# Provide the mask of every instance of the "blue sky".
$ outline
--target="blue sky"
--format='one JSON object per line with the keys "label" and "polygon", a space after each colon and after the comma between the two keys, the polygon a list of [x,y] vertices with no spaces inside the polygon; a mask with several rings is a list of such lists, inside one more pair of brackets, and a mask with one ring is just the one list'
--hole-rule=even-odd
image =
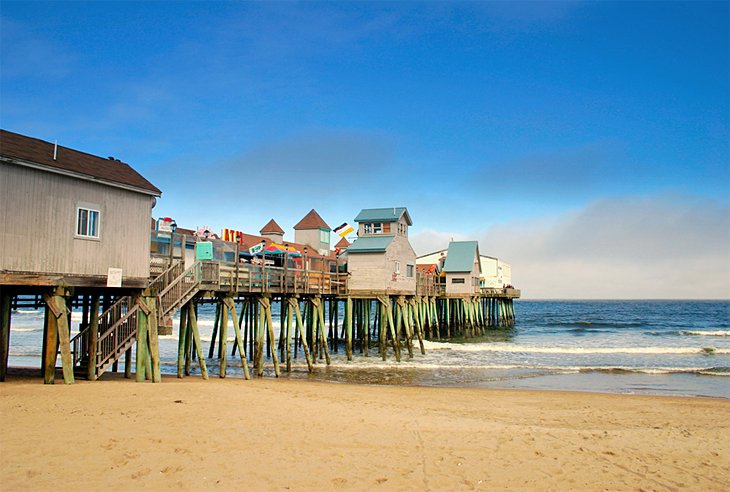
{"label": "blue sky", "polygon": [[181,226],[229,227],[255,232],[273,216],[286,231],[313,207],[333,226],[352,219],[361,208],[406,205],[413,218],[412,241],[419,254],[440,248],[450,239],[479,238],[482,251],[512,262],[515,280],[528,297],[730,297],[730,94],[728,2],[637,2],[319,3],[159,2],[1,2],[0,122],[3,128],[130,163],[164,192],[153,214],[174,217]]}

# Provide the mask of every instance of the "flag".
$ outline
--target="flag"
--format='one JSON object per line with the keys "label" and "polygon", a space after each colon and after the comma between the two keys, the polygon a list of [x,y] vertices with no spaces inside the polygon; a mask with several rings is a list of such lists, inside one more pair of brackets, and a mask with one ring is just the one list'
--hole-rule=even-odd
{"label": "flag", "polygon": [[343,238],[350,234],[354,232],[354,228],[348,224],[344,223],[338,227],[334,229],[334,232]]}
{"label": "flag", "polygon": [[261,253],[264,249],[264,243],[258,243],[250,248],[249,247],[249,251],[252,255],[254,254]]}

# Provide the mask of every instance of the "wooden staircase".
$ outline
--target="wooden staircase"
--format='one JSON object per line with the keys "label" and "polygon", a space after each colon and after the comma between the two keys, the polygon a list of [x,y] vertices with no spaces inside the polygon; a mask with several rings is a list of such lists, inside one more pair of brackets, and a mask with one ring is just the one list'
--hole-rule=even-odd
{"label": "wooden staircase", "polygon": [[[71,340],[74,369],[80,377],[88,376],[89,363],[93,364],[96,378],[100,377],[110,367],[129,349],[133,346],[137,338],[137,317],[140,309],[133,297],[125,296],[118,299],[98,317],[98,333],[95,360],[89,361],[91,335],[90,330],[92,325],[86,327]],[[176,261],[160,275],[151,281],[149,288],[151,292],[156,293],[158,322],[159,326],[172,325],[172,315],[200,291],[200,262],[195,263],[186,270],[182,261]]]}
{"label": "wooden staircase", "polygon": [[98,317],[98,334],[95,360],[89,361],[89,349],[91,336],[90,329],[92,325],[86,327],[70,341],[74,366],[78,372],[82,372],[81,376],[86,376],[90,362],[94,367],[94,373],[97,378],[116,362],[127,350],[131,348],[136,340],[138,307],[131,296],[125,296],[118,299]]}

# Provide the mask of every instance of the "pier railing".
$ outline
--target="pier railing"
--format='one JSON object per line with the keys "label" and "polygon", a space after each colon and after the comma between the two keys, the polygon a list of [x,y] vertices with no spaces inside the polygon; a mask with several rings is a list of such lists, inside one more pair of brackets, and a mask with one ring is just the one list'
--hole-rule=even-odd
{"label": "pier railing", "polygon": [[322,294],[343,295],[347,293],[347,274],[307,269],[300,269],[265,265],[241,264],[219,261],[221,262],[202,262],[201,288],[206,289],[236,293],[308,294]]}

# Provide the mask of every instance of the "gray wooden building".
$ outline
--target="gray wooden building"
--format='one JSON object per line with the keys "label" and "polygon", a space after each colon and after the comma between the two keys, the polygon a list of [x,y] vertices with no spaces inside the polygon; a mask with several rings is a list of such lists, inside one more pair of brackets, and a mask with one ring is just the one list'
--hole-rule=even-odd
{"label": "gray wooden building", "polygon": [[149,276],[150,222],[151,210],[160,191],[127,164],[110,158],[106,159],[37,139],[2,130],[0,137],[0,252],[0,285],[29,285],[106,286],[109,269],[121,269],[121,286],[131,288],[146,288]]}
{"label": "gray wooden building", "polygon": [[363,209],[354,220],[358,223],[358,237],[347,249],[347,266],[350,276],[348,286],[351,293],[376,293],[412,295],[416,293],[416,255],[408,239],[408,228],[413,224],[405,206],[392,208]]}

